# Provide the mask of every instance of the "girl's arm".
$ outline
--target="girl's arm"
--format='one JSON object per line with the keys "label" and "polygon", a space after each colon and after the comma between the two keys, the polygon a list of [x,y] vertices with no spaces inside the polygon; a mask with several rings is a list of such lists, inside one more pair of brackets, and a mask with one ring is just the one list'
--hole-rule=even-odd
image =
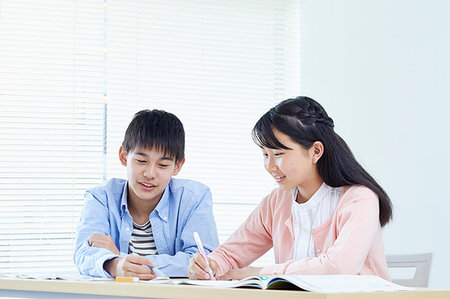
{"label": "girl's arm", "polygon": [[266,198],[248,217],[244,223],[230,236],[228,240],[211,253],[208,257],[217,262],[218,267],[216,277],[222,276],[230,270],[244,268],[268,251],[273,245],[271,233],[271,227],[270,223],[272,216],[272,211]]}

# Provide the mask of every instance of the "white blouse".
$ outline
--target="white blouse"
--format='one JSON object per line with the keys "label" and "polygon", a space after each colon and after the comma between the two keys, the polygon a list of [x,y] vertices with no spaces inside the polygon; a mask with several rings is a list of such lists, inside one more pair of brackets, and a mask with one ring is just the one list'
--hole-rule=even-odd
{"label": "white blouse", "polygon": [[306,202],[301,204],[297,203],[296,199],[298,192],[297,188],[292,189],[293,200],[292,211],[293,221],[294,237],[295,241],[294,256],[295,259],[301,259],[307,257],[312,257],[316,256],[311,230],[325,223],[333,214],[338,202],[341,189],[340,187],[331,187],[323,183],[313,196]]}

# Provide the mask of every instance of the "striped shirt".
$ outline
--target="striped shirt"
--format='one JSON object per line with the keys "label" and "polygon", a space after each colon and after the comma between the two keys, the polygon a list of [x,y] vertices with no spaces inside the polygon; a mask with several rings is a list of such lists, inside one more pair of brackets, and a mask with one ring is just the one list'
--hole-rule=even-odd
{"label": "striped shirt", "polygon": [[150,221],[142,225],[138,225],[133,220],[133,229],[129,246],[129,253],[133,253],[142,256],[149,255],[153,255],[157,254],[157,251],[153,235],[152,228]]}

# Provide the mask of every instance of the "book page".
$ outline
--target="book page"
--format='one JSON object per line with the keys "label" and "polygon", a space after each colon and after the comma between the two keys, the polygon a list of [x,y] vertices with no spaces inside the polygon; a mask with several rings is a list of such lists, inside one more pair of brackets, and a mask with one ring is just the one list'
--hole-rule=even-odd
{"label": "book page", "polygon": [[163,284],[186,285],[191,285],[211,287],[222,288],[250,288],[265,289],[266,285],[269,280],[269,277],[263,277],[251,276],[253,277],[248,277],[242,280],[233,280],[229,281],[221,280],[201,280],[179,279],[169,279],[162,281],[155,280],[147,281],[147,283],[156,284]]}
{"label": "book page", "polygon": [[315,292],[337,293],[348,292],[365,292],[388,291],[402,291],[415,290],[412,288],[401,286],[385,280],[377,276],[367,275],[286,275],[274,277],[268,282],[268,289],[286,289],[288,284],[294,285],[303,290]]}
{"label": "book page", "polygon": [[16,273],[6,273],[1,275],[2,277],[13,278],[27,279],[46,280],[59,280],[82,281],[102,281],[115,280],[112,278],[104,278],[88,276],[77,274],[71,274],[41,273],[31,273],[26,274]]}

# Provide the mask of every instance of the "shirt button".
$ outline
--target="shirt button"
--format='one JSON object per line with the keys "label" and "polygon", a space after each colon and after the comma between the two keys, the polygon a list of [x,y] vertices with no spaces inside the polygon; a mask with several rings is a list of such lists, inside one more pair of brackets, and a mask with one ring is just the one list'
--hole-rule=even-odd
{"label": "shirt button", "polygon": [[317,249],[317,253],[320,253],[322,251],[319,249]]}
{"label": "shirt button", "polygon": [[166,221],[167,221],[168,217],[166,217],[162,218]]}
{"label": "shirt button", "polygon": [[130,231],[130,228],[128,227],[127,226],[126,231]]}

